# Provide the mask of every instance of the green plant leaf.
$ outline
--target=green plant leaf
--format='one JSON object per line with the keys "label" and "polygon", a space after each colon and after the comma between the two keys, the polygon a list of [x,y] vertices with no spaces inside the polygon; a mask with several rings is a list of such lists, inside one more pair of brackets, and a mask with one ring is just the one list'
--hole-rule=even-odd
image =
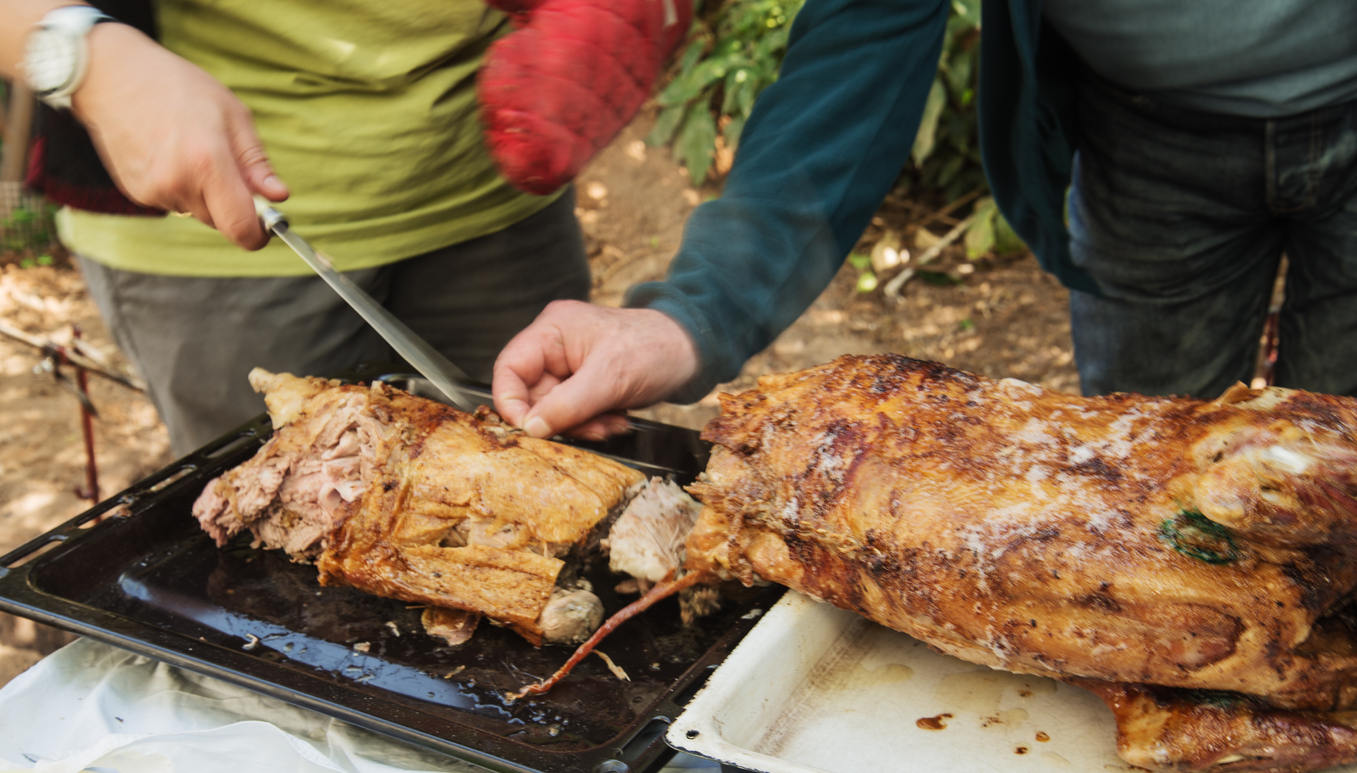
{"label": "green plant leaf", "polygon": [[943,109],[946,105],[946,90],[940,79],[935,78],[926,101],[922,118],[912,151],[912,156],[916,164],[922,164],[934,150],[937,137],[937,130]]}
{"label": "green plant leaf", "polygon": [[870,268],[871,264],[871,258],[870,254],[857,252],[853,252],[848,255],[847,261],[852,267],[860,271]]}
{"label": "green plant leaf", "polygon": [[746,122],[746,117],[743,115],[734,115],[723,129],[723,136],[728,147],[733,151],[738,149],[740,137]]}
{"label": "green plant leaf", "polygon": [[701,95],[706,88],[724,77],[730,65],[728,58],[702,60],[692,71],[675,79],[659,94],[657,101],[663,106],[671,106],[691,101]]}
{"label": "green plant leaf", "polygon": [[965,234],[964,241],[968,258],[973,259],[989,254],[995,245],[995,234],[994,223],[997,211],[994,201],[991,197],[984,197],[976,203],[974,211],[975,217]]}
{"label": "green plant leaf", "polygon": [[974,76],[973,69],[975,58],[970,52],[964,51],[953,54],[948,62],[945,71],[949,92],[959,103],[962,97],[969,89]]}
{"label": "green plant leaf", "polygon": [[740,113],[748,116],[748,110],[742,109],[745,103],[752,105],[753,100],[752,96],[742,96],[742,92],[748,92],[752,86],[748,61],[734,65],[726,74],[723,85],[724,93],[721,110],[722,115],[734,115]]}
{"label": "green plant leaf", "polygon": [[994,221],[992,215],[990,217],[980,218],[973,222],[965,234],[965,244],[967,257],[973,260],[991,253],[994,246]]}
{"label": "green plant leaf", "polygon": [[[759,92],[775,81],[792,21],[804,0],[729,0],[696,15],[673,79],[660,92],[656,99],[663,109],[646,141],[652,144],[672,144],[676,157],[687,166],[696,184],[705,181],[715,149],[716,125],[722,125],[725,142],[734,149]],[[701,140],[710,140],[712,147],[699,148]]]}
{"label": "green plant leaf", "polygon": [[1017,234],[1003,215],[996,210],[996,214],[994,230],[995,235],[994,252],[998,255],[1005,255],[1020,252],[1027,250],[1027,245]]}
{"label": "green plant leaf", "polygon": [[734,108],[730,114],[746,118],[750,115],[756,98],[759,92],[771,82],[760,77],[760,72],[756,69],[749,69],[744,71],[750,75],[742,80],[737,79],[734,96]]}
{"label": "green plant leaf", "polygon": [[706,49],[709,37],[702,32],[700,25],[695,24],[693,38],[686,48],[680,60],[679,71],[683,73],[689,73],[701,58]]}
{"label": "green plant leaf", "polygon": [[979,28],[981,21],[981,4],[982,0],[953,0],[952,7],[953,13],[965,20],[975,28]]}
{"label": "green plant leaf", "polygon": [[687,110],[687,105],[676,105],[671,107],[664,108],[658,116],[652,129],[645,139],[646,143],[652,146],[665,146],[671,141]]}
{"label": "green plant leaf", "polygon": [[709,55],[709,59],[720,59],[738,55],[743,51],[744,46],[744,42],[737,37],[726,37],[718,39]]}
{"label": "green plant leaf", "polygon": [[690,111],[679,129],[675,144],[676,155],[688,170],[694,185],[700,185],[705,181],[714,156],[717,129],[711,113],[700,106]]}
{"label": "green plant leaf", "polygon": [[869,293],[875,290],[878,285],[878,279],[874,272],[868,270],[860,274],[856,286],[856,291],[860,293]]}

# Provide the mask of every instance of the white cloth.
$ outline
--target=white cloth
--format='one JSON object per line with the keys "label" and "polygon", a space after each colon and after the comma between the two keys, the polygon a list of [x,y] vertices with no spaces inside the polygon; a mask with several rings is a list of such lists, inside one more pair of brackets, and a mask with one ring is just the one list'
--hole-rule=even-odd
{"label": "white cloth", "polygon": [[[41,773],[173,773],[178,770],[199,773],[393,773],[411,771],[434,773],[486,773],[484,768],[447,757],[248,690],[87,639],[80,639],[39,662],[0,690],[0,773],[23,770]],[[665,771],[715,766],[710,761],[678,757]]]}

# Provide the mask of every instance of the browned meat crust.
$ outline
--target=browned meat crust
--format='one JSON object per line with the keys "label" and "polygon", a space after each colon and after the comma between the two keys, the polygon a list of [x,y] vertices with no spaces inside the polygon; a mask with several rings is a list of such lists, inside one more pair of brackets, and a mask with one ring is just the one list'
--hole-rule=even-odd
{"label": "browned meat crust", "polygon": [[255,457],[209,484],[193,511],[219,544],[243,529],[251,529],[265,547],[287,547],[295,557],[315,557],[322,585],[350,585],[375,594],[433,606],[479,612],[512,628],[536,644],[542,640],[541,616],[565,563],[562,559],[574,546],[584,543],[631,489],[645,480],[642,473],[602,457],[516,432],[487,412],[474,416],[382,385],[348,385],[255,372],[251,378],[267,393],[277,432]]}
{"label": "browned meat crust", "polygon": [[1134,765],[1195,772],[1209,770],[1221,773],[1247,773],[1257,771],[1310,771],[1351,761],[1357,757],[1357,710],[1321,712],[1276,709],[1259,700],[1235,693],[1208,693],[1147,685],[1130,685],[1089,680],[1072,680],[1073,684],[1091,690],[1105,701],[1117,719],[1119,756]]}
{"label": "browned meat crust", "polygon": [[1345,628],[1312,634],[1318,621],[1350,593],[1357,581],[1353,549],[1357,400],[1285,390],[1235,390],[1216,401],[1119,395],[1088,398],[1049,392],[1023,382],[990,380],[898,356],[848,357],[804,372],[764,378],[750,393],[722,397],[722,413],[703,433],[716,446],[704,480],[690,488],[706,507],[688,545],[689,568],[728,577],[777,581],[922,639],[944,652],[978,663],[1024,673],[1238,692],[1260,696],[1269,706],[1333,711],[1357,703],[1357,649]]}

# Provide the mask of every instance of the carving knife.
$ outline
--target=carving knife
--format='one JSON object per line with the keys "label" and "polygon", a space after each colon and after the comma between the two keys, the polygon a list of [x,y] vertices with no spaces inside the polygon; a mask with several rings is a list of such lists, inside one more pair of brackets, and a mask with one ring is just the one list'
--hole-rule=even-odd
{"label": "carving knife", "polygon": [[268,201],[255,196],[256,211],[266,229],[278,237],[294,251],[392,346],[399,355],[444,393],[455,407],[467,412],[474,412],[479,401],[468,392],[458,387],[457,382],[471,380],[464,372],[405,325],[351,280],[336,270],[327,258],[290,229],[287,217],[272,207]]}

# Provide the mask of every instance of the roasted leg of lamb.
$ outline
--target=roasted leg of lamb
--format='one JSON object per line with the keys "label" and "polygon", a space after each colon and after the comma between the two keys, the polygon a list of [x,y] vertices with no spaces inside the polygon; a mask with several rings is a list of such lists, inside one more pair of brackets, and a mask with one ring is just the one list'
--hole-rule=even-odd
{"label": "roasted leg of lamb", "polygon": [[377,383],[367,387],[255,370],[249,378],[257,391],[264,392],[276,433],[254,458],[209,483],[192,510],[204,528],[220,545],[244,530],[253,533],[256,545],[286,550],[294,559],[315,561],[322,585],[348,585],[379,595],[427,605],[425,627],[455,643],[470,635],[480,614],[513,629],[534,643],[578,641],[590,635],[602,620],[602,606],[584,582],[571,577],[572,557],[598,546],[602,531],[645,482],[640,472],[592,453],[521,434],[485,411],[473,416]]}
{"label": "roasted leg of lamb", "polygon": [[[1119,395],[1088,398],[1051,392],[1014,380],[993,381],[900,356],[847,357],[805,372],[763,378],[755,391],[722,398],[722,413],[703,433],[716,446],[704,479],[690,488],[705,508],[688,544],[688,567],[716,577],[781,583],[924,640],[938,650],[976,663],[1096,686],[1121,721],[1122,751],[1132,762],[1197,770],[1303,770],[1357,758],[1350,712],[1357,703],[1357,639],[1339,618],[1357,581],[1357,400],[1287,390],[1235,388],[1216,401]],[[1213,740],[1185,709],[1220,693],[1241,698],[1211,720],[1232,734]]]}

